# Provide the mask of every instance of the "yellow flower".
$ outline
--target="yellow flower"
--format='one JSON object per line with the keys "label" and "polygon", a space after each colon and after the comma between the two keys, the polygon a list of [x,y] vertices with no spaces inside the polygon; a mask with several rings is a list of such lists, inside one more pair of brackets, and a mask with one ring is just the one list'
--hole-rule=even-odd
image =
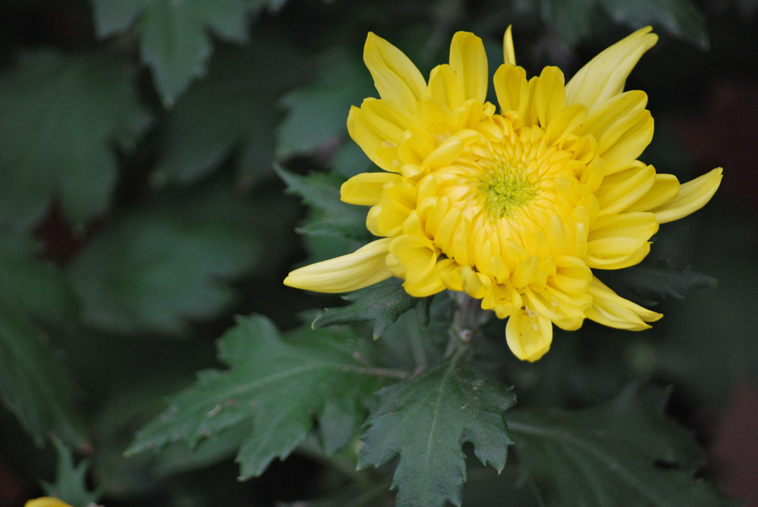
{"label": "yellow flower", "polygon": [[29,500],[25,503],[25,507],[71,507],[70,505],[62,501],[57,498],[51,497],[40,497],[40,498]]}
{"label": "yellow flower", "polygon": [[565,84],[562,71],[549,66],[527,81],[525,70],[516,65],[510,27],[504,37],[504,61],[494,74],[494,87],[500,110],[487,101],[488,64],[482,40],[470,33],[456,32],[451,44],[450,63],[434,67],[427,83],[414,65],[399,49],[370,32],[363,55],[381,99],[369,98],[350,111],[347,123],[351,137],[383,172],[362,173],[346,181],[340,190],[343,202],[370,207],[366,227],[379,238],[351,254],[294,270],[283,282],[289,286],[322,292],[343,292],[359,289],[393,276],[403,278],[406,291],[412,296],[427,297],[446,289],[465,292],[503,319],[507,318],[506,339],[515,356],[533,362],[549,350],[553,324],[565,330],[577,330],[586,318],[617,329],[642,330],[661,316],[619,296],[592,274],[594,270],[616,270],[637,264],[649,253],[651,239],[661,223],[677,220],[703,207],[721,183],[721,167],[682,185],[673,174],[657,174],[655,168],[637,159],[653,138],[653,122],[644,91],[622,91],[627,77],[638,60],[658,39],[645,27],[603,51]]}

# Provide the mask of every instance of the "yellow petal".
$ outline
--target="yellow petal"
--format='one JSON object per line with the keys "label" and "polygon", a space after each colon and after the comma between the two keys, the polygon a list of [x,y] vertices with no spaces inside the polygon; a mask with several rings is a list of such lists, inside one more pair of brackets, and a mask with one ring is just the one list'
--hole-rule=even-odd
{"label": "yellow petal", "polygon": [[369,286],[389,278],[392,274],[385,262],[391,238],[383,238],[367,244],[356,251],[350,254],[320,262],[297,269],[291,272],[284,281],[285,285],[301,289],[327,293],[341,293],[355,290]]}
{"label": "yellow petal", "polygon": [[509,25],[504,35],[503,43],[504,59],[504,63],[514,65],[516,65],[514,46],[512,38],[512,27],[513,26]]}
{"label": "yellow petal", "polygon": [[485,102],[489,77],[487,58],[482,40],[470,32],[457,32],[453,37],[450,48],[450,66],[457,74],[460,82],[464,100],[473,99],[480,103]]}
{"label": "yellow petal", "polygon": [[383,189],[380,201],[370,209],[367,215],[367,227],[372,234],[385,237],[395,236],[401,231],[403,224],[416,205],[417,188],[408,183],[402,181],[396,184],[389,182]]}
{"label": "yellow petal", "polygon": [[717,168],[705,174],[680,186],[679,193],[676,197],[663,205],[651,210],[655,215],[659,223],[664,223],[679,219],[692,213],[703,207],[711,198],[719,187],[722,177],[723,168]]}
{"label": "yellow petal", "polygon": [[402,178],[399,175],[385,172],[374,172],[372,173],[361,173],[344,182],[340,188],[341,200],[350,204],[369,206],[373,206],[379,202],[385,184],[389,182],[397,182]]}
{"label": "yellow petal", "polygon": [[658,207],[672,200],[678,195],[680,186],[678,179],[674,175],[668,174],[656,174],[653,186],[648,190],[646,194],[626,209],[627,212],[636,211],[648,211]]}
{"label": "yellow petal", "polygon": [[429,274],[433,272],[437,258],[437,254],[431,241],[424,236],[413,234],[403,234],[393,239],[390,245],[389,250],[398,264],[389,266],[395,275],[402,278],[411,283],[426,278]]}
{"label": "yellow petal", "polygon": [[543,142],[547,145],[560,142],[573,133],[580,126],[587,116],[586,109],[583,105],[577,104],[563,108],[551,120],[546,130]]}
{"label": "yellow petal", "polygon": [[387,171],[398,172],[400,163],[397,159],[397,151],[396,146],[387,146],[388,142],[373,129],[371,123],[366,120],[365,112],[362,109],[352,106],[348,116],[347,126],[350,137],[355,141],[374,164]]}
{"label": "yellow petal", "polygon": [[539,359],[549,350],[552,340],[552,324],[550,320],[527,309],[520,308],[509,317],[506,327],[506,339],[510,349],[519,359],[533,362]]}
{"label": "yellow petal", "polygon": [[545,129],[550,122],[565,106],[566,96],[564,85],[564,77],[562,72],[556,67],[545,67],[540,75],[536,85],[534,100],[538,119],[541,126]]}
{"label": "yellow petal", "polygon": [[450,65],[445,64],[435,67],[431,72],[429,81],[428,90],[429,95],[435,100],[447,105],[453,110],[463,104],[464,100],[461,84],[456,73]]}
{"label": "yellow petal", "polygon": [[600,106],[595,107],[582,126],[578,133],[582,135],[591,134],[598,140],[613,123],[637,110],[644,109],[647,104],[647,96],[645,92],[637,90],[633,90],[616,95]]}
{"label": "yellow petal", "polygon": [[593,306],[586,312],[587,318],[604,325],[611,327],[630,330],[642,330],[651,327],[645,322],[654,322],[661,318],[662,314],[653,312],[619,296],[612,290],[596,278],[592,279],[589,291],[593,298]]}
{"label": "yellow petal", "polygon": [[651,165],[639,168],[634,167],[606,177],[596,194],[600,208],[599,215],[602,216],[621,212],[640,199],[654,186],[656,174],[655,170]]}
{"label": "yellow petal", "polygon": [[373,33],[369,33],[364,48],[364,61],[374,80],[375,86],[381,97],[398,105],[408,111],[415,111],[417,101],[423,99],[426,88],[426,83],[421,73],[405,54],[389,42]]}
{"label": "yellow petal", "polygon": [[40,498],[29,500],[25,503],[25,507],[71,507],[70,505],[64,502],[57,498],[51,497],[40,497]]}
{"label": "yellow petal", "polygon": [[523,68],[508,64],[504,64],[499,67],[496,72],[493,81],[499,105],[503,114],[513,110],[522,119],[529,103],[529,86],[526,79],[526,73]]}
{"label": "yellow petal", "polygon": [[657,42],[658,36],[651,33],[651,27],[645,27],[633,33],[617,43],[604,50],[583,67],[569,82],[566,87],[567,100],[568,104],[580,103],[586,105],[591,114],[595,107],[600,106],[612,97],[621,93],[625,85],[626,79],[643,54]]}
{"label": "yellow petal", "polygon": [[650,143],[653,137],[654,127],[654,122],[649,110],[641,109],[633,112],[617,121],[607,129],[598,141],[597,153],[602,156],[606,163],[606,176],[624,169],[641,154]]}

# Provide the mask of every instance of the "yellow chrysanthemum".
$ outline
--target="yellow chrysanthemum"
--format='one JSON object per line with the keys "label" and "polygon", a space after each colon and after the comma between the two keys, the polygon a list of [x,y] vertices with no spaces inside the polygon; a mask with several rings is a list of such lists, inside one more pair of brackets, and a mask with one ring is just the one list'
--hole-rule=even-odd
{"label": "yellow chrysanthemum", "polygon": [[579,329],[585,318],[616,328],[642,330],[661,316],[619,296],[593,275],[593,270],[619,269],[639,263],[648,253],[659,224],[682,218],[705,205],[720,185],[721,168],[681,185],[673,174],[661,174],[637,159],[653,138],[653,122],[644,91],[623,91],[625,80],[639,59],[658,40],[649,27],[637,31],[599,54],[564,85],[564,74],[554,66],[527,81],[525,69],[516,66],[510,27],[504,37],[505,62],[494,73],[494,86],[501,112],[487,100],[488,64],[482,40],[470,33],[456,32],[451,44],[450,63],[435,67],[427,83],[415,66],[399,49],[372,33],[367,38],[363,57],[382,99],[369,98],[350,111],[347,123],[351,137],[383,172],[361,173],[343,184],[340,197],[347,203],[368,206],[367,228],[380,238],[351,254],[294,270],[284,282],[289,286],[322,292],[345,292],[371,285],[394,275],[403,279],[406,292],[419,298],[445,290],[462,291],[481,301],[482,308],[508,319],[505,337],[515,356],[534,362],[550,348],[553,324],[567,330]]}
{"label": "yellow chrysanthemum", "polygon": [[25,507],[71,507],[70,505],[64,502],[57,498],[51,497],[40,497],[40,498],[29,500],[25,503]]}

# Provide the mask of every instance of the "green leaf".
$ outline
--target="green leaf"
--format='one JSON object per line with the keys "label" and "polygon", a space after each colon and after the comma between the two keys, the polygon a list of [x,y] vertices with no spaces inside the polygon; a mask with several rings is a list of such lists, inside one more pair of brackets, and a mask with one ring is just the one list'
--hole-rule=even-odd
{"label": "green leaf", "polygon": [[346,134],[346,121],[351,105],[360,103],[363,98],[372,93],[371,81],[361,61],[355,61],[341,51],[334,51],[321,58],[317,67],[320,71],[315,83],[288,93],[280,101],[288,113],[277,129],[277,157],[283,158],[312,153],[337,136]]}
{"label": "green leaf", "polygon": [[16,67],[0,79],[0,135],[4,146],[0,153],[0,188],[5,189],[0,196],[0,222],[14,228],[29,228],[44,215],[53,196],[59,196],[65,214],[76,223],[84,222],[107,209],[116,176],[116,160],[108,143],[115,141],[128,149],[149,122],[149,117],[138,103],[132,84],[132,70],[127,63],[104,51],[68,56],[64,56],[51,51],[38,51],[22,54]]}
{"label": "green leaf", "polygon": [[298,229],[301,233],[313,235],[337,235],[362,240],[376,239],[367,231],[365,223],[366,217],[366,208],[341,202],[339,186],[342,181],[339,177],[331,174],[314,173],[306,177],[297,175],[277,166],[277,173],[287,186],[287,192],[301,197],[305,204],[309,205],[315,212],[314,216],[303,226]]}
{"label": "green leaf", "polygon": [[415,298],[409,295],[402,286],[402,280],[395,278],[391,278],[382,282],[345,296],[344,299],[351,302],[349,306],[338,308],[330,308],[321,313],[312,323],[315,328],[374,320],[373,339],[378,338],[404,313],[414,307],[418,309],[419,319],[422,325],[427,325],[429,320],[429,305],[432,298]]}
{"label": "green leaf", "polygon": [[641,505],[668,506],[725,506],[734,504],[720,495],[714,487],[693,478],[693,473],[704,458],[702,451],[688,432],[663,415],[666,391],[648,386],[632,385],[606,405],[574,412],[551,409],[534,408],[515,410],[509,414],[508,423],[514,438],[520,461],[535,484],[546,505],[565,506],[637,506]]}
{"label": "green leaf", "polygon": [[61,439],[74,445],[82,445],[85,441],[81,420],[75,415],[74,402],[74,390],[69,378],[65,374],[50,343],[45,339],[44,334],[22,310],[13,305],[0,305],[0,397],[7,408],[16,416],[38,445],[42,444],[44,438],[51,433]]}
{"label": "green leaf", "polygon": [[601,275],[602,279],[622,295],[647,306],[654,305],[668,297],[683,299],[686,293],[694,289],[714,288],[717,283],[716,279],[707,275],[680,268],[673,267],[667,264],[634,266],[623,270],[605,272]]}
{"label": "green leaf", "polygon": [[[263,317],[241,318],[236,326],[227,332],[219,342],[219,358],[231,368],[225,371],[209,370],[200,372],[196,383],[169,399],[170,407],[160,416],[145,426],[127,452],[133,454],[149,449],[159,449],[168,443],[184,440],[192,447],[224,430],[252,421],[253,430],[244,438],[236,459],[240,466],[240,479],[246,479],[261,474],[275,457],[286,458],[296,446],[304,441],[312,430],[314,417],[318,417],[324,443],[329,441],[330,452],[347,443],[356,427],[364,418],[363,402],[383,383],[387,376],[397,376],[402,373],[373,368],[361,343],[354,336],[325,331],[302,331],[289,339],[284,339],[272,323]],[[324,435],[324,428],[339,428],[339,435]],[[353,422],[348,427],[337,420],[348,417]]]}
{"label": "green leaf", "polygon": [[0,239],[0,398],[40,446],[45,437],[52,434],[73,445],[81,445],[85,440],[81,421],[76,415],[74,404],[74,388],[48,338],[35,320],[52,322],[70,318],[76,310],[76,297],[64,277],[50,266],[31,258],[38,253],[34,243],[23,237],[1,234]]}
{"label": "green leaf", "polygon": [[40,253],[40,245],[26,237],[0,232],[0,306],[19,308],[21,312],[31,314],[48,322],[59,321],[73,317],[78,309],[78,300],[67,278],[51,265],[35,259]]}
{"label": "green leaf", "polygon": [[259,31],[253,46],[220,45],[210,64],[207,77],[193,85],[167,114],[162,133],[162,150],[154,175],[155,183],[172,182],[188,184],[206,175],[223,161],[237,147],[242,175],[253,182],[271,174],[275,143],[273,130],[281,115],[276,103],[281,94],[307,76],[308,66],[289,40]]}
{"label": "green leaf", "polygon": [[631,2],[623,0],[605,0],[601,4],[614,20],[635,28],[649,24],[660,25],[672,34],[704,49],[708,49],[709,43],[705,22],[705,18],[696,5],[689,0],[647,0]]}
{"label": "green leaf", "polygon": [[89,491],[86,485],[87,475],[90,464],[88,460],[81,460],[78,465],[74,465],[72,451],[59,440],[53,439],[58,455],[58,463],[55,483],[44,483],[44,488],[46,495],[58,498],[73,506],[86,506],[95,505],[101,494]]}
{"label": "green leaf", "polygon": [[247,39],[248,14],[263,8],[268,1],[218,0],[211,2],[200,0],[93,0],[94,19],[97,32],[100,37],[106,37],[126,30],[134,24],[140,40],[140,53],[142,62],[150,66],[154,73],[156,85],[165,105],[170,107],[186,89],[192,79],[204,74],[206,62],[213,50],[210,32],[225,40],[243,42]]}
{"label": "green leaf", "polygon": [[592,17],[598,6],[602,7],[616,22],[625,24],[631,28],[636,29],[647,24],[660,25],[672,34],[706,49],[708,42],[704,16],[690,0],[641,0],[633,2],[622,0],[542,0],[541,11],[543,19],[553,25],[566,44],[572,46],[591,32]]}
{"label": "green leaf", "polygon": [[184,333],[187,319],[205,319],[213,316],[232,301],[233,293],[224,281],[251,270],[259,256],[260,244],[253,235],[233,222],[209,218],[201,219],[169,209],[137,210],[117,218],[87,244],[71,266],[70,273],[83,304],[83,317],[87,323],[115,332],[128,333],[151,331],[177,335]]}
{"label": "green leaf", "polygon": [[466,477],[465,456],[461,446],[467,442],[473,443],[477,459],[501,471],[505,464],[508,446],[512,444],[502,413],[515,404],[515,395],[500,385],[482,376],[466,364],[459,364],[454,359],[446,361],[419,377],[403,381],[380,390],[380,406],[372,412],[367,422],[369,426],[363,436],[364,443],[359,454],[359,468],[382,465],[399,454],[400,458],[394,475],[392,488],[399,488],[397,506],[443,506],[446,501],[461,506],[461,489]]}

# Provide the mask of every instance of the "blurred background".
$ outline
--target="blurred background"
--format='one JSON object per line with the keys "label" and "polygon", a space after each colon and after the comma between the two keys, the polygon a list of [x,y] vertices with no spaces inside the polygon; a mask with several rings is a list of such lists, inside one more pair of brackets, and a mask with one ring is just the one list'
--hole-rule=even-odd
{"label": "blurred background", "polygon": [[[280,282],[292,266],[356,247],[341,239],[298,236],[296,230],[307,211],[274,173],[275,162],[297,174],[332,171],[340,179],[369,168],[369,162],[347,136],[345,122],[350,105],[376,94],[361,59],[366,32],[373,31],[400,47],[425,73],[446,58],[452,33],[468,29],[485,39],[492,73],[502,58],[502,32],[512,23],[517,59],[531,76],[545,65],[559,65],[568,77],[601,50],[643,25],[652,24],[661,39],[634,70],[626,87],[646,90],[656,125],[655,139],[641,159],[685,182],[717,166],[724,167],[723,185],[707,208],[684,220],[663,226],[648,262],[705,274],[719,281],[712,289],[691,291],[683,301],[674,294],[655,308],[666,315],[652,330],[637,334],[599,330],[559,335],[553,352],[533,367],[507,358],[492,366],[513,383],[521,401],[569,407],[586,406],[609,398],[629,379],[646,378],[673,388],[667,413],[692,430],[707,451],[709,464],[701,473],[733,497],[758,499],[758,350],[754,328],[758,298],[758,180],[754,169],[758,154],[758,0],[640,1],[631,6],[619,0],[444,0],[411,2],[346,0],[0,0],[0,397],[0,506],[14,507],[41,493],[39,481],[55,479],[57,457],[50,434],[92,464],[87,480],[108,506],[266,505],[316,496],[329,488],[335,477],[319,462],[300,454],[274,464],[261,478],[239,483],[232,448],[193,457],[182,455],[122,457],[138,427],[163,409],[163,397],[189,384],[200,369],[216,366],[214,342],[239,314],[263,313],[285,330],[299,323],[299,312],[341,304],[338,297],[319,297],[286,288]],[[561,360],[576,357],[587,369],[567,372]],[[645,305],[644,291],[630,296]]]}

